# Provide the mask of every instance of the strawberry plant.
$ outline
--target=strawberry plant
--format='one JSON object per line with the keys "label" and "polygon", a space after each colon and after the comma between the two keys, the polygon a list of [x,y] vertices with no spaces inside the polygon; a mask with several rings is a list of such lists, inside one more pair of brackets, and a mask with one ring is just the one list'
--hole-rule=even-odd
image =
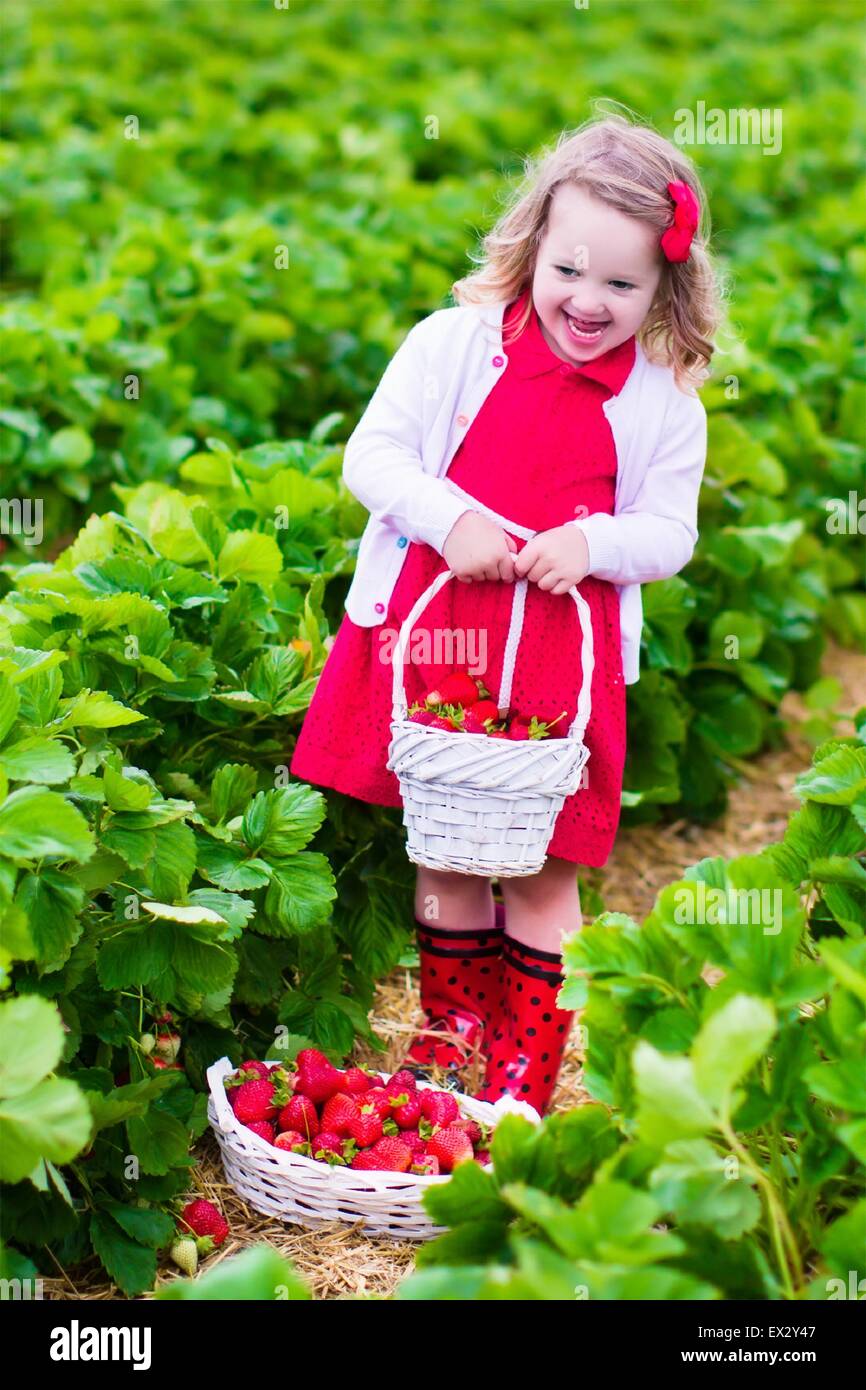
{"label": "strawberry plant", "polygon": [[547,1118],[539,1128],[507,1116],[492,1135],[493,1173],[470,1165],[423,1199],[431,1218],[452,1228],[418,1253],[419,1272],[402,1285],[398,1297],[486,1299],[847,1299],[862,1278],[866,1215],[866,1099],[862,1085],[866,1040],[866,709],[857,716],[858,735],[822,746],[796,786],[804,804],[792,817],[782,841],[753,856],[701,860],[661,893],[641,926],[623,914],[605,913],[566,941],[563,1007],[581,1007],[585,1042],[584,1084],[593,1102]]}

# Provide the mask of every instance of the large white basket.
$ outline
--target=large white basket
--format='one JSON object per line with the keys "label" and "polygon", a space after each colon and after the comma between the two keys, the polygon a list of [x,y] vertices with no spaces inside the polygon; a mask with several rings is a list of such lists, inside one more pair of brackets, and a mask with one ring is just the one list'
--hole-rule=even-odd
{"label": "large white basket", "polygon": [[[237,1193],[254,1209],[278,1220],[315,1228],[337,1221],[362,1224],[364,1234],[403,1240],[427,1240],[447,1229],[433,1224],[422,1204],[422,1195],[432,1185],[450,1181],[450,1174],[426,1177],[408,1173],[353,1170],[278,1149],[237,1120],[225,1092],[225,1078],[236,1069],[226,1056],[207,1068],[209,1092],[208,1116],[221,1150],[226,1178]],[[495,1127],[506,1113],[519,1113],[535,1123],[541,1122],[537,1111],[527,1103],[505,1095],[493,1105],[458,1093],[454,1097],[462,1114]],[[417,1087],[437,1088],[419,1079]]]}
{"label": "large white basket", "polygon": [[[404,655],[412,627],[425,607],[454,575],[449,568],[436,576],[414,605],[403,624],[393,654],[391,742],[386,767],[398,776],[403,804],[403,822],[407,830],[407,855],[412,862],[436,869],[496,877],[531,875],[543,867],[556,820],[566,797],[577,790],[590,753],[583,741],[591,710],[591,683],[594,664],[592,625],[588,605],[574,585],[568,591],[575,603],[582,634],[582,681],[575,717],[565,738],[516,741],[435,728],[408,720],[404,681]],[[497,707],[503,715],[509,707],[517,648],[522,630],[528,580],[516,580]],[[506,522],[506,528],[524,536],[535,534]]]}

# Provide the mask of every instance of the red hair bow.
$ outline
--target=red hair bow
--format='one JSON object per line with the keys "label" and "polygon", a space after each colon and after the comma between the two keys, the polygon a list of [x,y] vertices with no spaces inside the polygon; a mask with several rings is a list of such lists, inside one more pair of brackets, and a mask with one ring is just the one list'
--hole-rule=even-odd
{"label": "red hair bow", "polygon": [[667,259],[672,262],[683,262],[688,259],[691,243],[699,222],[700,210],[698,202],[691,188],[685,182],[673,181],[667,184],[667,189],[674,201],[675,207],[673,224],[660,237],[660,245]]}

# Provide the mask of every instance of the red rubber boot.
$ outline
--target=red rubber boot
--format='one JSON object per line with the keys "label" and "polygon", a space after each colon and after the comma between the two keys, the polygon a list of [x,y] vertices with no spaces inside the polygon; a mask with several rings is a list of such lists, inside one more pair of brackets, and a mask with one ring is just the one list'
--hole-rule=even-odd
{"label": "red rubber boot", "polygon": [[496,925],[492,928],[464,931],[435,928],[415,918],[421,969],[420,991],[422,1008],[427,1016],[426,1026],[444,1034],[442,1041],[423,1035],[416,1036],[403,1059],[422,1067],[434,1064],[447,1070],[455,1070],[467,1064],[474,1046],[481,1040],[485,1030],[499,1011],[502,977],[500,958],[504,936],[504,907],[496,902]]}
{"label": "red rubber boot", "polygon": [[543,1116],[555,1086],[575,1012],[556,1007],[556,997],[563,980],[561,955],[557,953],[538,950],[506,935],[503,949],[504,981],[500,1014],[493,1022],[484,1085],[477,1095],[478,1099],[494,1103],[506,1094],[528,1102]]}

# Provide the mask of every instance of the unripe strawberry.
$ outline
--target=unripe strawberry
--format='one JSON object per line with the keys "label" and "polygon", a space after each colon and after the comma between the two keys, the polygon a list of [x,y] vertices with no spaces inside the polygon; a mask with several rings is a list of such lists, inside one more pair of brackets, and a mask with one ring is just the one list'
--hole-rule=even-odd
{"label": "unripe strawberry", "polygon": [[175,1032],[163,1032],[156,1035],[154,1052],[165,1061],[171,1063],[176,1062],[181,1046],[181,1039],[179,1034]]}
{"label": "unripe strawberry", "polygon": [[153,1033],[147,1032],[141,1034],[139,1040],[139,1046],[144,1054],[148,1055],[152,1053],[156,1045],[156,1037]]}
{"label": "unripe strawberry", "polygon": [[179,1268],[190,1277],[195,1277],[198,1265],[198,1253],[195,1240],[190,1237],[181,1237],[173,1242],[169,1250],[170,1257]]}

